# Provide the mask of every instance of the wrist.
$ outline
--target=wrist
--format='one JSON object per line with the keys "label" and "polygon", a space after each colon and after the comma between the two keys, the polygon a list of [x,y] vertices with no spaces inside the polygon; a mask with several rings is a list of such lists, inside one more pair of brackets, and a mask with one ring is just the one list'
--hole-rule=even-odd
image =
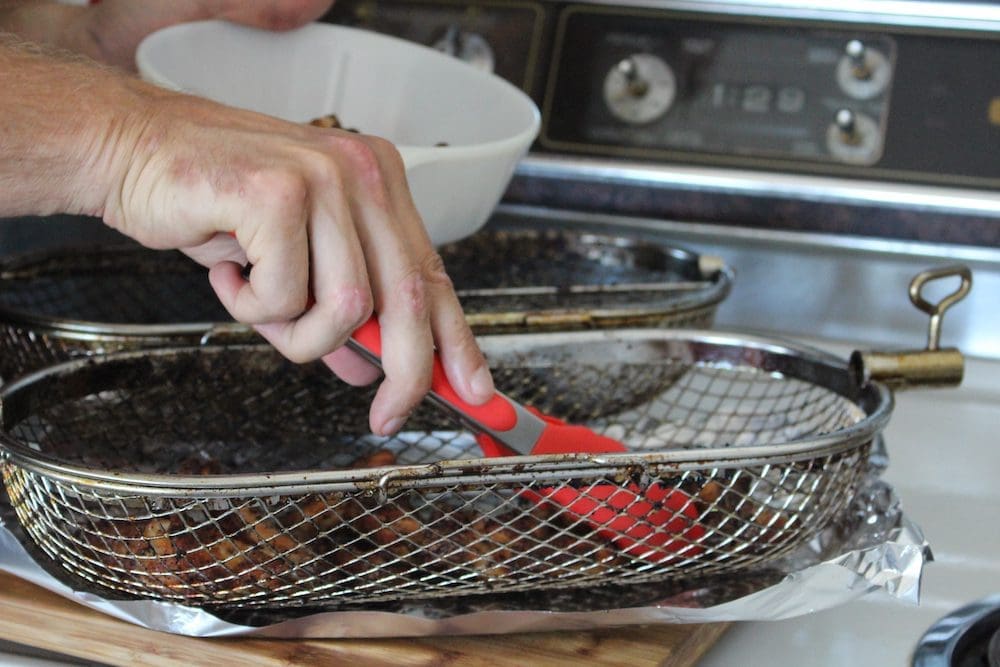
{"label": "wrist", "polygon": [[105,80],[93,91],[94,97],[75,123],[76,140],[72,142],[72,158],[69,162],[65,204],[68,212],[106,218],[108,210],[120,201],[124,181],[134,161],[139,158],[141,140],[151,120],[159,89],[132,78],[105,71]]}
{"label": "wrist", "polygon": [[111,193],[118,191],[128,165],[128,157],[142,131],[142,119],[148,117],[159,89],[105,67],[63,54],[42,52],[40,47],[14,44],[0,37],[0,87],[5,91],[0,103],[0,181],[5,185],[0,197],[0,215],[44,215],[62,213],[102,216]]}

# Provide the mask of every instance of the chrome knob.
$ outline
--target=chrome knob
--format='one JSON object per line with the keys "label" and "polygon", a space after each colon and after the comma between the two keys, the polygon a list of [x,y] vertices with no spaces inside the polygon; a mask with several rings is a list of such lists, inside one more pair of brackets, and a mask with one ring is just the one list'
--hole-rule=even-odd
{"label": "chrome knob", "polygon": [[883,92],[891,82],[892,68],[887,56],[877,49],[870,47],[858,39],[851,39],[845,46],[836,70],[836,78],[841,89],[850,96],[857,99],[871,99]]}
{"label": "chrome knob", "polygon": [[603,91],[605,102],[609,110],[616,118],[631,124],[643,124],[651,122],[663,116],[671,107],[675,99],[677,90],[676,79],[672,69],[664,60],[655,55],[639,53],[631,55],[615,64],[609,71],[605,78]]}
{"label": "chrome knob", "polygon": [[848,109],[839,109],[835,115],[834,122],[841,133],[843,140],[850,143],[855,143],[858,137],[858,132],[855,112]]}
{"label": "chrome knob", "polygon": [[493,72],[495,65],[494,51],[485,38],[477,33],[463,31],[456,25],[452,24],[448,26],[443,36],[432,45],[435,49],[464,61],[484,71]]}
{"label": "chrome knob", "polygon": [[872,72],[868,62],[868,50],[861,40],[849,40],[845,48],[845,54],[848,58],[852,66],[852,73],[855,78],[865,80],[870,78]]}
{"label": "chrome knob", "polygon": [[882,150],[882,137],[877,124],[871,117],[843,107],[837,111],[827,130],[827,148],[832,156],[842,162],[860,165],[871,165],[879,160]]}

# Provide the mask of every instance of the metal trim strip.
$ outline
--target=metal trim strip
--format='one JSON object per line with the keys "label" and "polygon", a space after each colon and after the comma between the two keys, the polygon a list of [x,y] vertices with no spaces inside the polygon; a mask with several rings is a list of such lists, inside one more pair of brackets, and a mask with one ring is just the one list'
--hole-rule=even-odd
{"label": "metal trim strip", "polygon": [[[667,11],[681,11],[713,14],[796,20],[833,21],[843,23],[886,25],[913,28],[927,28],[936,31],[949,30],[991,32],[1000,30],[1000,4],[983,4],[960,2],[925,2],[913,0],[881,0],[876,3],[863,0],[846,0],[839,2],[824,0],[762,0],[758,2],[743,0],[711,0],[704,2],[693,0],[630,0],[626,3],[610,3],[632,7],[652,8]],[[580,5],[608,5],[607,0],[576,0]]]}
{"label": "metal trim strip", "polygon": [[515,172],[520,177],[580,181],[618,182],[623,184],[678,188],[702,192],[722,193],[852,205],[879,205],[902,209],[966,215],[975,215],[1000,219],[1000,192],[992,191],[813,176],[776,172],[769,172],[676,165],[657,165],[574,157],[550,156],[531,154],[521,161]]}

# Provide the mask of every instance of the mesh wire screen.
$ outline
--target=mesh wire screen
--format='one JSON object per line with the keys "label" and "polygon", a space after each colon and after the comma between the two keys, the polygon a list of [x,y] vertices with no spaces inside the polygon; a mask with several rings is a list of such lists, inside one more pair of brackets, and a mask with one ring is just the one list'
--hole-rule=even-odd
{"label": "mesh wire screen", "polygon": [[151,325],[196,322],[227,321],[231,319],[218,301],[207,281],[207,271],[179,253],[151,251],[137,246],[76,248],[8,260],[0,269],[0,304],[6,309],[55,319],[113,324]]}
{"label": "mesh wire screen", "polygon": [[[771,445],[844,429],[865,420],[865,411],[834,391],[746,363],[720,362],[687,354],[650,363],[582,355],[572,364],[561,356],[503,355],[493,358],[498,386],[516,398],[619,438],[638,453],[624,461],[566,467],[542,460],[499,469],[481,459],[475,436],[429,404],[420,407],[397,436],[382,439],[366,432],[370,394],[339,383],[324,367],[291,365],[264,346],[174,350],[94,360],[53,373],[4,397],[5,432],[18,443],[34,443],[3,467],[8,494],[28,535],[68,573],[113,593],[227,608],[335,604],[650,581],[736,572],[784,555],[824,527],[851,498],[864,472],[868,441],[771,462],[704,459],[701,447]],[[151,494],[125,482],[142,473],[213,476],[206,479],[248,479],[246,487],[210,493],[184,486],[182,477]],[[60,478],[16,463],[36,455],[117,474],[105,482]],[[332,489],[315,484],[316,475],[305,471],[293,487],[272,491],[259,473],[346,469],[350,483]],[[664,464],[642,452],[666,447],[691,448],[689,458]]]}

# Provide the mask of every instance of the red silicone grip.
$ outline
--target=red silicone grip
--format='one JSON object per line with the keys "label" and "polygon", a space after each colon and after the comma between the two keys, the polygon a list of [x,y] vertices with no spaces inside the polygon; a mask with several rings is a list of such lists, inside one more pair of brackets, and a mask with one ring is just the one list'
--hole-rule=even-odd
{"label": "red silicone grip", "polygon": [[[517,422],[517,415],[513,407],[506,398],[498,394],[494,395],[489,401],[482,405],[472,405],[462,400],[452,387],[447,378],[439,357],[435,352],[432,373],[432,390],[448,403],[480,424],[494,431],[502,432],[514,428]],[[381,341],[380,328],[376,318],[372,317],[354,332],[353,339],[372,354],[381,358]]]}

